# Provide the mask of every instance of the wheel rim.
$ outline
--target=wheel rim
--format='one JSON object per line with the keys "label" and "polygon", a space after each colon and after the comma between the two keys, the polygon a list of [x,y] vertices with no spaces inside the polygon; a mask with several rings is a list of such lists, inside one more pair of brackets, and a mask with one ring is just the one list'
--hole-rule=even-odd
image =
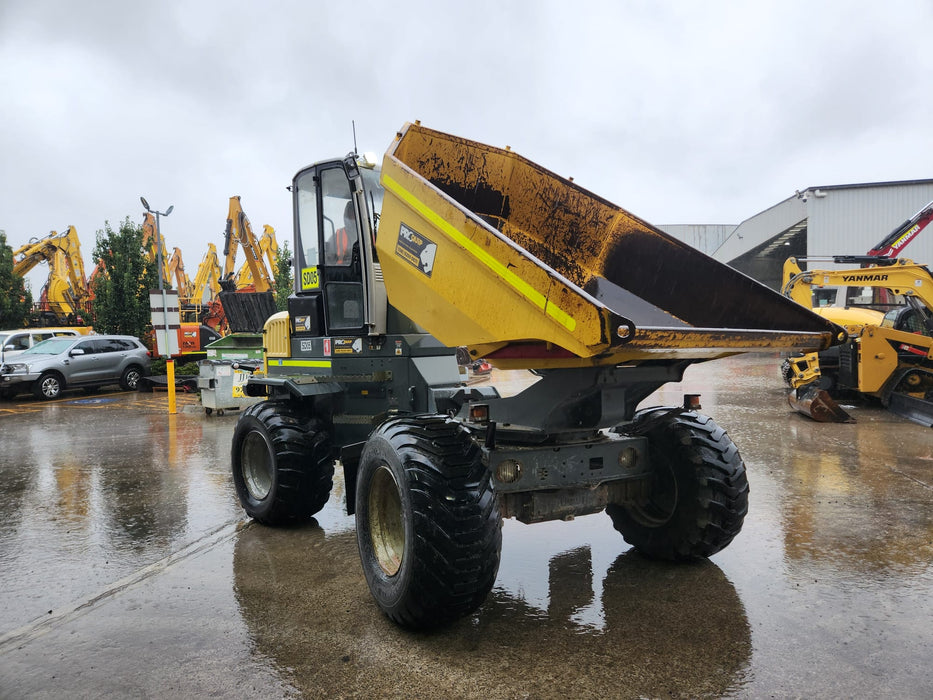
{"label": "wheel rim", "polygon": [[135,389],[138,384],[140,377],[140,373],[134,370],[127,373],[126,378],[126,383],[131,389]]}
{"label": "wheel rim", "polygon": [[53,377],[47,377],[42,382],[42,391],[43,395],[49,398],[53,398],[58,395],[60,388],[59,382]]}
{"label": "wheel rim", "polygon": [[241,452],[242,465],[241,471],[246,488],[250,496],[257,501],[263,501],[268,495],[272,487],[274,465],[268,443],[262,434],[254,431],[249,433],[244,440]]}
{"label": "wheel rim", "polygon": [[672,469],[668,464],[659,469],[654,478],[649,497],[645,502],[631,506],[628,510],[633,519],[643,526],[652,527],[658,527],[668,522],[675,512],[678,501],[678,489],[677,482]]}
{"label": "wheel rim", "polygon": [[375,557],[381,569],[389,576],[394,576],[400,570],[405,548],[405,532],[400,491],[394,476],[389,468],[384,465],[375,470],[372,480],[369,495],[369,519],[370,533]]}

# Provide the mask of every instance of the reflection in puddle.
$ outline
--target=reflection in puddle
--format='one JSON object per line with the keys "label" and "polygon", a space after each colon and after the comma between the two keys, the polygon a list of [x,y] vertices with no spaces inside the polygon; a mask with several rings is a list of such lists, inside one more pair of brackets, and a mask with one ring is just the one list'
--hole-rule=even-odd
{"label": "reflection in puddle", "polygon": [[733,585],[715,564],[678,565],[653,562],[629,550],[605,515],[588,516],[569,523],[549,523],[527,526],[506,520],[502,566],[494,589],[477,614],[432,633],[411,633],[394,626],[372,602],[359,563],[355,535],[331,500],[321,522],[337,522],[335,531],[315,523],[305,527],[274,529],[251,524],[239,531],[234,550],[234,592],[257,655],[269,659],[298,688],[315,695],[375,693],[370,679],[396,678],[400,684],[378,693],[397,697],[400,688],[427,688],[443,677],[447,695],[477,697],[553,696],[556,682],[569,694],[623,696],[716,695],[739,692],[746,682],[751,650],[751,635],[745,609]]}

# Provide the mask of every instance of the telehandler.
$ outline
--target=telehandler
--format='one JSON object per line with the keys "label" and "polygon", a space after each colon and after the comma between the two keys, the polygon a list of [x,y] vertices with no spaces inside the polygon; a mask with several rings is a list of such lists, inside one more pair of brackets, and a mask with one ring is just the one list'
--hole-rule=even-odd
{"label": "telehandler", "polygon": [[[815,312],[846,329],[849,337],[847,342],[819,353],[807,353],[790,358],[782,371],[792,390],[788,397],[790,405],[799,412],[822,422],[855,422],[835,401],[833,394],[852,392],[877,399],[892,412],[925,426],[933,426],[933,278],[928,268],[905,258],[869,256],[837,256],[830,258],[790,258],[785,262],[783,294],[809,309],[825,290],[834,295],[844,293],[851,302],[855,300],[852,290],[862,298],[859,304],[831,305],[814,308]],[[800,270],[800,261],[819,261],[864,266],[857,268]]]}
{"label": "telehandler", "polygon": [[[725,430],[699,411],[699,396],[687,396],[682,406],[635,408],[665,382],[679,381],[689,364],[747,351],[819,351],[845,339],[842,329],[595,195],[512,152],[425,128],[417,121],[401,128],[377,169],[374,159],[355,155],[319,162],[299,171],[293,180],[295,289],[287,308],[264,323],[264,366],[249,379],[246,393],[268,397],[241,413],[232,440],[232,472],[238,496],[249,517],[271,525],[310,519],[329,499],[336,461],[344,471],[347,511],[355,516],[361,562],[370,591],[386,616],[406,628],[432,628],[474,612],[492,589],[499,565],[502,517],[514,517],[527,524],[605,511],[624,539],[648,556],[680,561],[707,557],[727,546],[740,531],[747,510],[748,486],[743,460]],[[502,396],[493,386],[462,385],[456,357],[459,345],[500,369],[533,371],[538,381],[515,396]]]}

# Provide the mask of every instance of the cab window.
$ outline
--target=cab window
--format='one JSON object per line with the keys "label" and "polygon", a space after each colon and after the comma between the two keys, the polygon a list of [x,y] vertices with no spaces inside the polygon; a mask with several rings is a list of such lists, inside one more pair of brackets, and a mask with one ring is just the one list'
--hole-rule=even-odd
{"label": "cab window", "polygon": [[354,254],[359,258],[359,230],[354,203],[352,199],[348,178],[342,168],[332,168],[321,172],[322,190],[322,205],[325,265],[330,266],[348,267],[352,264]]}
{"label": "cab window", "polygon": [[[298,243],[295,253],[299,260],[301,270],[316,269],[319,264],[317,188],[314,178],[314,171],[309,171],[296,178],[296,216]],[[301,275],[298,275],[296,281],[296,291],[300,291],[302,287]],[[309,282],[305,281],[304,288],[308,287]]]}

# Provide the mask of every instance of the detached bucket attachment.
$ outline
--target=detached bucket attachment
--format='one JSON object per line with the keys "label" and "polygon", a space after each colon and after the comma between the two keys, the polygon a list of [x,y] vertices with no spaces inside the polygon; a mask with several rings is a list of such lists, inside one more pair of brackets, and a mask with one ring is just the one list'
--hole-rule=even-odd
{"label": "detached bucket attachment", "polygon": [[848,413],[837,404],[827,391],[820,389],[816,381],[803,387],[791,391],[788,397],[788,402],[797,412],[807,416],[818,422],[850,423],[857,422]]}

